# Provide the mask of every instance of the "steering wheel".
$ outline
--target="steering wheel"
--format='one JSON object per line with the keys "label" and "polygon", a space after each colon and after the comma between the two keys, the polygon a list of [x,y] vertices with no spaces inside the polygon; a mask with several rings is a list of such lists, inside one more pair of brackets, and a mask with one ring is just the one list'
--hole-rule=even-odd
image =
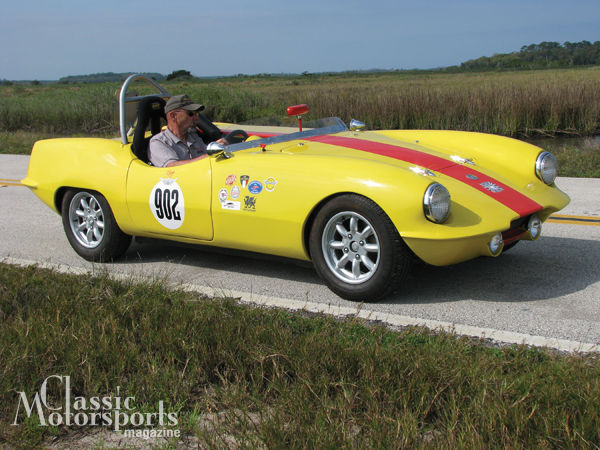
{"label": "steering wheel", "polygon": [[224,138],[229,144],[235,144],[243,142],[249,137],[246,131],[242,130],[234,130],[226,135]]}

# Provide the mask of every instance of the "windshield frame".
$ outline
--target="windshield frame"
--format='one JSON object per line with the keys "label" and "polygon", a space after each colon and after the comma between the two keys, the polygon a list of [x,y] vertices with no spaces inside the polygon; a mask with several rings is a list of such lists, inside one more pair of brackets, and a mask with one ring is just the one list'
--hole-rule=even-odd
{"label": "windshield frame", "polygon": [[[320,128],[315,128],[272,136],[236,144],[231,144],[224,147],[231,152],[235,152],[243,150],[261,147],[263,145],[269,145],[287,142],[295,140],[300,140],[318,136],[329,135],[342,132],[349,131],[348,127],[346,125],[341,119],[334,117],[326,119],[328,121],[336,124]],[[260,132],[253,130],[250,135],[260,135]],[[243,130],[243,125],[239,127]],[[268,134],[273,134],[270,130]],[[269,127],[271,131],[273,129]]]}

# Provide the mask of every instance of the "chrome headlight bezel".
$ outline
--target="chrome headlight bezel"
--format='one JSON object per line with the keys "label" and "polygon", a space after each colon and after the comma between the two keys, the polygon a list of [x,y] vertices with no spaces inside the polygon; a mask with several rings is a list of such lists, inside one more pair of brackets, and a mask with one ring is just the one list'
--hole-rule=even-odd
{"label": "chrome headlight bezel", "polygon": [[544,151],[538,155],[535,166],[536,176],[547,185],[552,185],[554,182],[558,173],[558,164],[556,159],[554,155],[550,152]]}
{"label": "chrome headlight bezel", "polygon": [[502,233],[497,233],[491,240],[488,244],[488,246],[492,255],[492,256],[496,256],[500,254],[504,246],[504,242],[503,240]]}
{"label": "chrome headlight bezel", "polygon": [[527,225],[529,234],[533,240],[537,240],[540,236],[542,231],[542,223],[538,216],[536,214],[532,215]]}
{"label": "chrome headlight bezel", "polygon": [[423,206],[425,217],[432,222],[437,223],[442,223],[447,219],[450,213],[451,205],[451,197],[449,192],[446,187],[439,183],[433,183],[426,189],[423,200]]}

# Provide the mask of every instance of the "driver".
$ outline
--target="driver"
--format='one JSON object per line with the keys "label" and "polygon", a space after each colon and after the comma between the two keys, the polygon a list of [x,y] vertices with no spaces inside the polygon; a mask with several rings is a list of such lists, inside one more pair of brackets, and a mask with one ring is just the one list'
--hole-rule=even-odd
{"label": "driver", "polygon": [[[195,126],[199,111],[204,110],[204,106],[193,102],[187,94],[172,96],[166,103],[165,112],[167,119],[167,125],[166,129],[152,137],[149,144],[148,155],[150,162],[157,167],[169,167],[186,164],[207,157],[206,150],[206,145],[198,134]],[[215,142],[228,146],[228,141],[222,138]]]}

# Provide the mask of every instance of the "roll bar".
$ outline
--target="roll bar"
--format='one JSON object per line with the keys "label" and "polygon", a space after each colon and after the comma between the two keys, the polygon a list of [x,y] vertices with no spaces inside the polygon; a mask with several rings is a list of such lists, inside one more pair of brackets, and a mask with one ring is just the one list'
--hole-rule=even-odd
{"label": "roll bar", "polygon": [[[162,98],[168,100],[172,95],[154,80],[145,75],[135,74],[128,77],[125,81],[120,91],[118,103],[119,115],[119,122],[122,144],[124,145],[128,144],[128,137],[135,127],[134,125],[137,118],[137,105],[141,99],[152,96],[157,96]],[[157,89],[159,93],[150,95],[138,96],[136,92],[134,96],[128,97],[127,95],[129,87],[135,81],[144,81]],[[128,110],[132,113],[131,109],[134,109],[135,115],[135,119],[129,123],[130,128],[127,132],[127,114]]]}

